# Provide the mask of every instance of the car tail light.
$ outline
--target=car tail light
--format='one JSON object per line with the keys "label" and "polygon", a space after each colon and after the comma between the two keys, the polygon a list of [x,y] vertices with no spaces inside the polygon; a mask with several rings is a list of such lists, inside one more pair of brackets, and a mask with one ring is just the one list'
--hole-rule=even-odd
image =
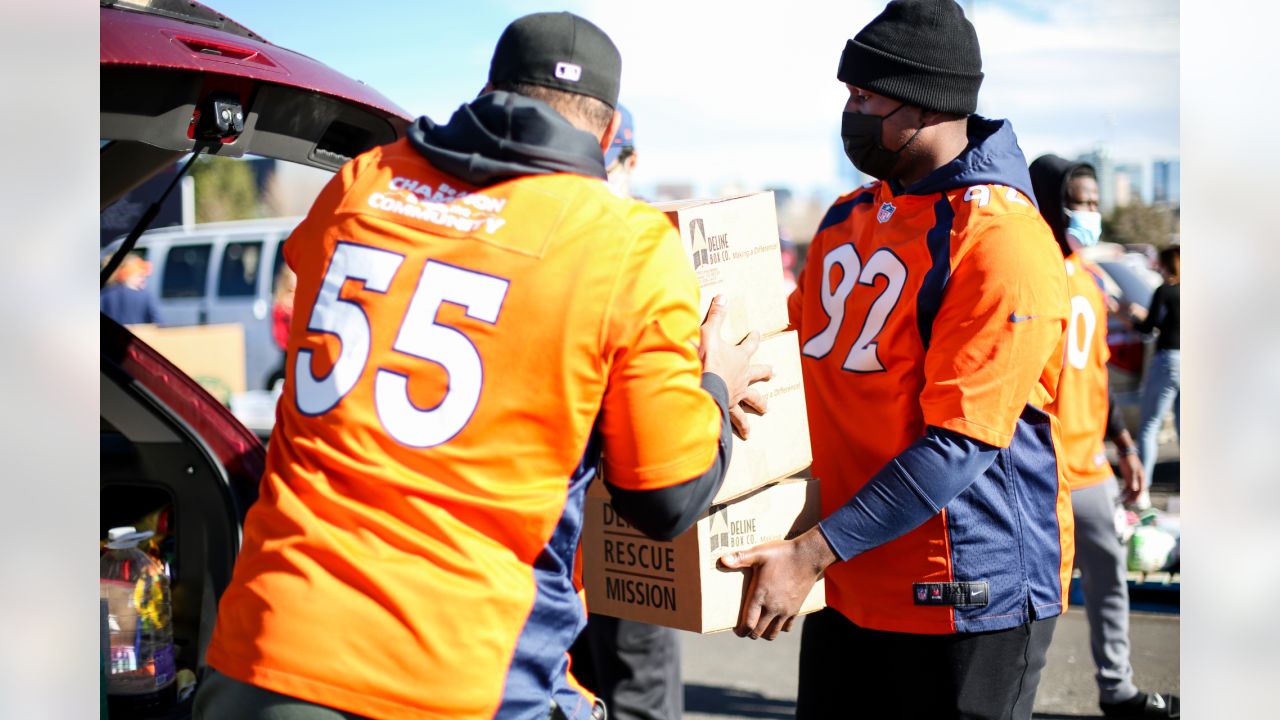
{"label": "car tail light", "polygon": [[263,53],[256,49],[241,47],[221,42],[200,38],[187,36],[175,38],[190,50],[203,55],[218,57],[239,61],[248,62],[267,67],[276,67],[276,64]]}

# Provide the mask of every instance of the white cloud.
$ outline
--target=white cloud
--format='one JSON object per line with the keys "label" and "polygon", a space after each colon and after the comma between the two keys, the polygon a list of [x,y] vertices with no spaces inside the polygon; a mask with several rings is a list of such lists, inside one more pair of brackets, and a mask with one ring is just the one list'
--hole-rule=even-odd
{"label": "white cloud", "polygon": [[636,6],[609,2],[589,3],[581,12],[608,32],[621,49],[624,58],[622,100],[635,114],[643,181],[691,179],[706,193],[725,181],[782,182],[800,188],[835,183],[839,120],[847,92],[834,76],[843,45],[881,6],[873,0],[841,3],[699,3],[656,0],[638,12]]}
{"label": "white cloud", "polygon": [[973,16],[987,62],[1003,57],[1065,50],[1075,53],[1114,52],[1164,54],[1177,51],[1179,44],[1178,5],[1176,0],[1130,0],[1120,3],[1109,0],[1077,0],[1070,2],[1031,0],[1013,2],[984,2],[977,4]]}
{"label": "white cloud", "polygon": [[1150,161],[1179,155],[1179,68],[1178,7],[1172,0],[1133,0],[1123,3],[1087,0],[1071,3],[1022,1],[1014,5],[979,5],[976,24],[983,49],[985,77],[980,110],[1011,118],[1029,160],[1048,151],[1071,157],[1102,143],[1118,161],[1137,162],[1149,170]]}
{"label": "white cloud", "polygon": [[[578,11],[606,30],[620,47],[624,58],[622,100],[635,113],[642,161],[639,179],[643,186],[662,181],[691,181],[705,194],[726,183],[751,185],[784,184],[804,193],[816,187],[832,193],[840,191],[838,128],[846,92],[834,76],[843,44],[884,7],[880,0],[845,2],[682,2],[654,0],[643,6],[590,0]],[[981,112],[1011,119],[1030,158],[1049,150],[1070,155],[1106,141],[1117,159],[1143,161],[1178,154],[1178,12],[1176,0],[1079,0],[1070,4],[1047,0],[1020,0],[1016,2],[977,2],[974,11],[987,75],[981,94]]]}

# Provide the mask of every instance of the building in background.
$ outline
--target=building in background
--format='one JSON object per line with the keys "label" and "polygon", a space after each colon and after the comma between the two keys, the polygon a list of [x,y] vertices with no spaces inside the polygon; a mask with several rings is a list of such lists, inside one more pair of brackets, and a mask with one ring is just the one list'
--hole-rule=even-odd
{"label": "building in background", "polygon": [[1115,207],[1124,207],[1137,200],[1141,200],[1146,196],[1143,192],[1143,177],[1142,166],[1136,163],[1128,163],[1122,164],[1116,163],[1112,169],[1113,199]]}
{"label": "building in background", "polygon": [[1179,161],[1175,159],[1169,160],[1158,160],[1152,163],[1150,182],[1146,182],[1145,169],[1142,163],[1116,160],[1107,146],[1100,144],[1093,150],[1078,157],[1077,161],[1091,164],[1096,169],[1100,199],[1100,211],[1107,216],[1118,207],[1124,207],[1137,202],[1175,207],[1179,200]]}
{"label": "building in background", "polygon": [[1158,160],[1153,163],[1152,170],[1152,199],[1154,204],[1163,204],[1178,205],[1180,201],[1180,160]]}
{"label": "building in background", "polygon": [[1097,145],[1094,150],[1077,157],[1077,162],[1087,163],[1093,166],[1096,172],[1099,189],[1099,200],[1100,210],[1104,216],[1110,213],[1116,206],[1114,172],[1114,166],[1109,150],[1103,145]]}

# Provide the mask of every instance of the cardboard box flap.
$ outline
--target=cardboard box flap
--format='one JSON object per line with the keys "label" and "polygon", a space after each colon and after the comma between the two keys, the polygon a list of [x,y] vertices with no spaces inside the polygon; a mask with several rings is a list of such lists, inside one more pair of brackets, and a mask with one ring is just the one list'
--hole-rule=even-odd
{"label": "cardboard box flap", "polygon": [[653,207],[665,213],[673,212],[701,205],[706,205],[730,201],[759,194],[769,195],[772,202],[774,191],[766,191],[762,193],[744,193],[716,198],[699,198],[667,201],[652,203]]}
{"label": "cardboard box flap", "polygon": [[787,308],[788,289],[785,285],[773,192],[763,192],[710,200],[691,200],[663,203],[655,206],[664,212],[676,228],[700,288],[700,314],[704,317],[714,295],[723,294],[728,302],[728,311],[723,328],[723,338],[736,343],[752,330],[767,334],[785,329],[789,323]]}

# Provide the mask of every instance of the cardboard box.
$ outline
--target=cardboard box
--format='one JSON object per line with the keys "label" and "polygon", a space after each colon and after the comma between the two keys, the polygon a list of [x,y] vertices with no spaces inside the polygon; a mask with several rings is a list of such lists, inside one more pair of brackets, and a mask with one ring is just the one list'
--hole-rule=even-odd
{"label": "cardboard box", "polygon": [[764,335],[785,329],[789,323],[786,301],[788,293],[784,281],[774,196],[771,191],[713,200],[690,200],[658,203],[653,206],[665,213],[678,230],[701,288],[701,316],[705,315],[715,294],[724,294],[729,302],[729,314],[724,323],[723,334],[725,339],[737,342],[753,329]]}
{"label": "cardboard box", "polygon": [[243,326],[236,323],[190,326],[159,327],[154,325],[130,325],[129,330],[145,343],[158,351],[222,402],[229,405],[231,396],[245,391],[246,378],[245,359],[245,343]]}
{"label": "cardboard box", "polygon": [[[721,488],[712,499],[713,504],[727,502],[764,486],[795,475],[811,465],[812,456],[797,332],[785,331],[764,337],[753,359],[754,363],[771,365],[775,371],[771,380],[753,385],[766,399],[768,409],[764,415],[747,414],[750,430],[749,439],[744,440],[734,435],[731,461]],[[588,491],[598,497],[608,497],[607,491],[597,482]]]}
{"label": "cardboard box", "polygon": [[[817,480],[782,481],[730,503],[713,505],[695,526],[670,542],[651,541],[617,515],[605,496],[589,492],[586,502],[582,547],[583,577],[589,611],[700,633],[720,631],[736,626],[747,587],[747,571],[722,569],[717,561],[725,553],[774,540],[796,537],[821,520]],[[802,614],[825,607],[825,587],[820,579],[803,603]]]}
{"label": "cardboard box", "polygon": [[789,477],[809,466],[812,461],[812,455],[797,333],[790,331],[773,334],[763,339],[752,362],[773,365],[774,375],[771,380],[754,385],[767,400],[767,412],[761,416],[747,413],[750,430],[748,441],[734,436],[732,457],[724,482],[712,503],[722,503],[783,478]]}

